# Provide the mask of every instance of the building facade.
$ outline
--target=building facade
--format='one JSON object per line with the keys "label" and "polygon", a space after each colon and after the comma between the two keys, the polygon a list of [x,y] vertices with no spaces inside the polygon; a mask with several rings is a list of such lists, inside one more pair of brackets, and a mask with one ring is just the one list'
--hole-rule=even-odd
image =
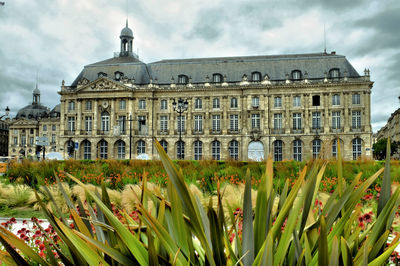
{"label": "building facade", "polygon": [[37,153],[36,137],[47,137],[49,141],[49,145],[45,146],[46,152],[60,152],[58,143],[60,123],[60,104],[51,110],[40,103],[40,92],[36,85],[36,87],[33,92],[33,98],[32,103],[19,110],[15,118],[9,121],[8,152],[9,156],[13,158],[37,158],[42,155]]}
{"label": "building facade", "polygon": [[[139,158],[144,154],[151,158],[157,156],[153,139],[159,140],[171,158],[228,160],[262,160],[270,153],[275,160],[304,160],[321,156],[328,158],[336,156],[339,140],[344,158],[350,160],[362,157],[371,158],[372,134],[370,116],[370,96],[373,83],[367,69],[361,77],[344,56],[331,53],[284,55],[164,60],[147,64],[143,62],[132,52],[133,42],[133,31],[127,25],[120,33],[121,52],[112,58],[86,66],[70,86],[66,86],[63,81],[60,93],[61,97],[59,124],[53,122],[59,134],[56,138],[57,148],[66,157],[74,157],[78,159],[114,158],[118,159]],[[180,98],[187,102],[187,110],[180,115],[174,109],[172,103]],[[44,134],[43,128],[38,126],[39,134]]]}
{"label": "building facade", "polygon": [[384,126],[378,131],[376,135],[376,139],[377,141],[383,138],[386,138],[390,137],[392,143],[394,141],[399,142],[400,140],[400,107],[399,109],[392,113],[387,122],[385,126]]}

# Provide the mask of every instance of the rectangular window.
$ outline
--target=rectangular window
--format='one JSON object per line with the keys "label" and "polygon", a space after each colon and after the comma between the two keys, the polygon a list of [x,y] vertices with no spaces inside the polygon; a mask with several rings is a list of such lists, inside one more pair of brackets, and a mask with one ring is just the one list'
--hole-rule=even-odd
{"label": "rectangular window", "polygon": [[52,131],[56,131],[56,125],[52,125]]}
{"label": "rectangular window", "polygon": [[274,116],[274,129],[282,129],[282,114],[280,113],[275,113]]}
{"label": "rectangular window", "polygon": [[92,131],[92,117],[90,116],[85,116],[85,131],[89,132]]}
{"label": "rectangular window", "polygon": [[120,110],[125,110],[126,108],[126,100],[120,100]]}
{"label": "rectangular window", "polygon": [[313,112],[312,115],[312,129],[320,129],[321,127],[321,112]]}
{"label": "rectangular window", "polygon": [[213,109],[219,109],[220,107],[220,102],[219,98],[214,98],[213,101]]}
{"label": "rectangular window", "polygon": [[168,116],[160,116],[160,131],[163,132],[167,132],[168,130]]}
{"label": "rectangular window", "polygon": [[336,94],[332,96],[332,105],[335,106],[339,106],[340,104],[340,95],[338,94]]}
{"label": "rectangular window", "polygon": [[140,99],[142,100],[139,100],[139,109],[143,110],[146,109],[146,101],[144,99]]}
{"label": "rectangular window", "polygon": [[259,98],[260,97],[256,96],[252,98],[252,107],[257,108],[259,107]]}
{"label": "rectangular window", "polygon": [[300,107],[301,105],[301,100],[300,96],[294,96],[293,99],[293,107]]}
{"label": "rectangular window", "polygon": [[195,115],[194,118],[194,131],[197,132],[202,132],[203,130],[202,123],[203,125],[203,116],[201,115]]}
{"label": "rectangular window", "polygon": [[126,116],[119,116],[118,121],[119,128],[120,130],[120,134],[125,134],[126,128]]}
{"label": "rectangular window", "polygon": [[75,109],[75,102],[73,101],[69,101],[68,104],[68,111],[74,111]]}
{"label": "rectangular window", "polygon": [[220,117],[222,116],[218,115],[212,115],[212,131],[215,132],[220,132],[221,128],[220,127]]}
{"label": "rectangular window", "polygon": [[51,143],[54,144],[56,143],[56,134],[53,133],[52,136]]}
{"label": "rectangular window", "polygon": [[231,98],[230,104],[230,108],[234,108],[232,109],[238,108],[238,102],[237,98],[233,97],[234,98]]}
{"label": "rectangular window", "polygon": [[144,135],[148,134],[147,133],[146,122],[146,116],[138,116],[138,126],[139,134]]}
{"label": "rectangular window", "polygon": [[68,131],[72,132],[75,131],[75,117],[68,117]]}
{"label": "rectangular window", "polygon": [[47,131],[47,125],[43,125],[43,131]]}
{"label": "rectangular window", "polygon": [[238,115],[236,114],[232,114],[234,115],[230,115],[230,131],[233,132],[237,132],[238,130]]}
{"label": "rectangular window", "polygon": [[301,117],[301,113],[293,113],[293,129],[296,130],[300,130],[302,126],[301,123],[302,125],[301,121],[302,119]]}
{"label": "rectangular window", "polygon": [[274,107],[277,108],[283,107],[282,106],[282,98],[280,97],[274,97]]}
{"label": "rectangular window", "polygon": [[23,135],[21,137],[21,145],[26,145],[26,137],[27,136]]}
{"label": "rectangular window", "polygon": [[86,105],[85,106],[87,111],[93,110],[92,109],[92,101],[88,100],[87,102],[86,100]]}
{"label": "rectangular window", "polygon": [[361,94],[355,93],[357,94],[352,94],[352,103],[353,105],[357,105],[361,104],[360,95]]}
{"label": "rectangular window", "polygon": [[167,110],[168,108],[168,104],[167,100],[164,99],[160,101],[160,110]]}
{"label": "rectangular window", "polygon": [[195,109],[202,109],[202,99],[198,98],[196,98],[195,103]]}
{"label": "rectangular window", "polygon": [[14,141],[14,145],[18,145],[18,137],[14,137],[13,139]]}
{"label": "rectangular window", "polygon": [[353,129],[357,129],[361,128],[361,111],[352,111],[352,127]]}
{"label": "rectangular window", "polygon": [[33,145],[34,143],[34,137],[30,137],[30,145]]}
{"label": "rectangular window", "polygon": [[332,112],[332,129],[340,129],[341,125],[340,116],[340,111],[334,111],[336,112]]}
{"label": "rectangular window", "polygon": [[252,114],[252,129],[260,129],[260,114]]}
{"label": "rectangular window", "polygon": [[177,128],[178,132],[182,132],[182,134],[185,130],[185,116],[178,116],[177,119]]}

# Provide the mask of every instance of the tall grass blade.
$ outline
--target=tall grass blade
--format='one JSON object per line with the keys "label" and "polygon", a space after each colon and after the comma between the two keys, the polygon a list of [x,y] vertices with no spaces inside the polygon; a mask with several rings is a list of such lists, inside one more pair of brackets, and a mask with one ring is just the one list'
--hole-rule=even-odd
{"label": "tall grass blade", "polygon": [[248,168],[246,174],[246,179],[244,195],[243,208],[243,225],[242,242],[242,246],[243,254],[247,253],[243,260],[244,265],[251,265],[254,260],[254,241],[253,220],[253,216],[251,196],[251,178],[250,171]]}
{"label": "tall grass blade", "polygon": [[318,265],[328,265],[329,262],[328,261],[329,256],[328,252],[328,248],[327,231],[325,219],[323,215],[320,215],[320,234],[318,244]]}
{"label": "tall grass blade", "polygon": [[[21,255],[15,250],[14,249],[5,238],[4,238],[2,233],[0,233],[0,242],[8,253],[9,253],[17,265],[28,266],[30,266],[29,265]],[[47,263],[42,264],[45,265],[47,265]],[[33,250],[32,252],[34,253]],[[42,260],[43,262],[43,259]]]}
{"label": "tall grass blade", "polygon": [[338,151],[337,165],[338,183],[339,197],[341,197],[343,192],[343,179],[342,162],[342,156],[341,152],[340,139],[336,139],[336,140]]}
{"label": "tall grass blade", "polygon": [[346,240],[342,237],[341,238],[341,243],[340,248],[341,246],[341,251],[342,261],[344,266],[352,266],[353,264],[352,259],[352,255],[349,248]]}
{"label": "tall grass blade", "polygon": [[148,265],[148,252],[139,240],[134,236],[132,234],[118,219],[106,205],[93,193],[80,181],[78,179],[67,173],[66,175],[81,186],[90,196],[97,204],[104,214],[109,222],[111,226],[113,226],[116,232],[122,241],[131,252],[132,254],[138,261],[142,265]]}
{"label": "tall grass blade", "polygon": [[215,263],[218,265],[225,265],[226,263],[226,256],[224,252],[224,248],[223,235],[224,235],[222,226],[218,219],[217,214],[210,203],[211,206],[208,207],[207,215],[210,222],[211,239],[212,243],[214,258]]}
{"label": "tall grass blade", "polygon": [[339,249],[339,244],[337,236],[334,236],[332,244],[332,248],[330,256],[329,265],[330,266],[335,266],[339,265],[339,258],[340,254]]}
{"label": "tall grass blade", "polygon": [[391,187],[390,166],[390,157],[391,151],[390,138],[389,136],[387,140],[386,151],[386,155],[384,175],[383,176],[381,188],[380,195],[378,202],[377,216],[379,216],[390,197],[391,193]]}

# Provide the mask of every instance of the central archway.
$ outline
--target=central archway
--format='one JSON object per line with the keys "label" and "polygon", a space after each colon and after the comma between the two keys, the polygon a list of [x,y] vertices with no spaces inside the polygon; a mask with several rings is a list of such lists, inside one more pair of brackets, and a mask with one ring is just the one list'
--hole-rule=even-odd
{"label": "central archway", "polygon": [[258,141],[251,141],[248,147],[248,160],[259,161],[263,161],[264,159],[264,146],[262,142]]}

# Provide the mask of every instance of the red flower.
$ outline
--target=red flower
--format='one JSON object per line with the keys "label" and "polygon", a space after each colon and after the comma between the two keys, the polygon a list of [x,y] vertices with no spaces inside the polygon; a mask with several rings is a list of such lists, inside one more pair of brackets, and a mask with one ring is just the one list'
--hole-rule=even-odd
{"label": "red flower", "polygon": [[39,248],[42,252],[45,248],[45,246],[42,242],[39,246]]}

